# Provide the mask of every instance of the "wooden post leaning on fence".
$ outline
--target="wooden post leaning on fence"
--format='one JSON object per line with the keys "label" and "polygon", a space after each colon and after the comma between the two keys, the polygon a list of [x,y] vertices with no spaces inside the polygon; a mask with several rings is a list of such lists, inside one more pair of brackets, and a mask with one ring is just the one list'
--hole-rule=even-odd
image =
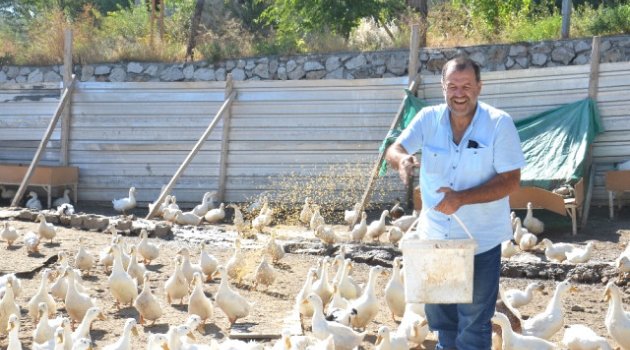
{"label": "wooden post leaning on fence", "polygon": [[561,10],[562,16],[561,35],[562,39],[568,39],[570,34],[570,22],[572,2],[571,0],[562,0],[562,6]]}
{"label": "wooden post leaning on fence", "polygon": [[46,131],[38,147],[27,171],[15,195],[11,204],[12,207],[17,207],[22,198],[35,169],[37,166],[55,128],[60,117],[70,98],[76,82],[76,77],[73,77],[69,85],[65,88],[60,101],[51,120],[50,121]]}
{"label": "wooden post leaning on fence", "polygon": [[[61,134],[60,157],[59,162],[61,166],[67,166],[69,162],[68,148],[69,142],[69,137],[71,121],[71,95],[67,104],[67,108],[64,107],[61,118]],[[72,56],[72,46],[73,34],[71,29],[65,29],[64,51],[64,55],[63,78],[64,88],[68,87],[72,80],[73,61]]]}
{"label": "wooden post leaning on fence", "polygon": [[[421,43],[421,38],[418,24],[413,24],[411,29],[410,52],[408,69],[409,81],[412,81],[418,73],[419,63],[418,58],[419,54],[419,50]],[[413,208],[413,194],[414,184],[412,180],[413,176],[413,172],[408,182],[407,181],[406,195],[406,199],[407,207]]]}
{"label": "wooden post leaning on fence", "polygon": [[[372,193],[374,186],[376,177],[377,178],[381,163],[384,159],[387,148],[383,152],[379,152],[378,157],[370,174],[367,186],[361,199],[360,204],[359,212],[363,211]],[[396,125],[402,120],[405,103],[406,98],[404,98],[400,105],[397,111],[389,130],[395,129]],[[412,92],[416,90],[420,80],[420,75],[418,74],[413,81],[409,84],[408,89]],[[355,224],[361,217],[361,215],[357,215],[355,222],[351,226]]]}
{"label": "wooden post leaning on fence", "polygon": [[[227,157],[229,149],[229,138],[230,130],[231,112],[231,108],[228,108],[223,117],[223,125],[221,142],[220,161],[218,185],[218,198],[220,202],[224,202],[226,188],[227,174]],[[228,73],[226,81],[225,94],[225,99],[233,92],[233,85],[232,74]]]}
{"label": "wooden post leaning on fence", "polygon": [[234,90],[226,99],[205,131],[171,179],[164,189],[163,188],[157,200],[153,204],[152,208],[144,219],[150,219],[155,214],[168,192],[169,194],[172,188],[194,157],[199,151],[207,138],[218,122],[236,97],[236,92]]}
{"label": "wooden post leaning on fence", "polygon": [[[597,36],[593,36],[592,43],[591,60],[589,78],[589,86],[588,93],[589,97],[595,101],[597,101],[600,60],[600,47],[601,37]],[[588,172],[586,194],[584,200],[581,221],[581,226],[584,227],[587,222],[590,209],[590,204],[592,197],[592,193],[594,185],[595,167],[592,163],[592,144],[589,148],[586,160],[586,168]]]}

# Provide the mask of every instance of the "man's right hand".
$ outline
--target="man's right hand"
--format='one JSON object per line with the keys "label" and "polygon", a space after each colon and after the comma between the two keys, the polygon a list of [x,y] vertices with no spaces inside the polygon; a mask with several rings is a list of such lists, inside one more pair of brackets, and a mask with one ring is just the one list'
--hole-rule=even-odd
{"label": "man's right hand", "polygon": [[398,172],[401,179],[404,184],[408,185],[410,180],[412,177],[414,170],[412,169],[420,167],[418,159],[413,155],[406,155],[400,159],[398,166]]}

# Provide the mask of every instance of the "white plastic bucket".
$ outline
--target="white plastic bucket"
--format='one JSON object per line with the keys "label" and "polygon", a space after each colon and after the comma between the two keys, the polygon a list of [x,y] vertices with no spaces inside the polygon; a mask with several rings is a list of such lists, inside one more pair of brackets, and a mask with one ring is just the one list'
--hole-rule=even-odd
{"label": "white plastic bucket", "polygon": [[[407,239],[401,242],[403,257],[406,303],[444,304],[463,303],[472,303],[473,292],[474,254],[477,244],[466,227],[457,216],[453,214],[453,218],[459,223],[470,238],[466,239],[439,240],[421,239]],[[412,230],[419,220],[416,220],[408,232]]]}

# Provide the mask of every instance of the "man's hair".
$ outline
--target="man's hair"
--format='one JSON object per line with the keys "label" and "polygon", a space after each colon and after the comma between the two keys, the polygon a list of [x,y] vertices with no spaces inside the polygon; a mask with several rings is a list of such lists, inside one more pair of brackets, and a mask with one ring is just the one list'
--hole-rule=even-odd
{"label": "man's hair", "polygon": [[442,69],[442,81],[446,80],[445,79],[446,73],[449,68],[453,65],[454,71],[463,71],[467,69],[471,69],[472,68],[475,74],[476,80],[478,83],[481,79],[480,74],[480,68],[478,64],[467,56],[458,56],[445,63]]}

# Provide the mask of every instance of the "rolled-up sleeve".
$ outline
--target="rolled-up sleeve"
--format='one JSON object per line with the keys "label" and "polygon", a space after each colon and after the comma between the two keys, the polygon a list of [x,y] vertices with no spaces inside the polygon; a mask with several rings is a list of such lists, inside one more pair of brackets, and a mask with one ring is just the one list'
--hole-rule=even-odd
{"label": "rolled-up sleeve", "polygon": [[526,164],[522,149],[518,132],[513,121],[509,115],[506,115],[501,118],[497,124],[496,136],[494,140],[494,168],[497,173],[502,173],[518,169],[523,168]]}

